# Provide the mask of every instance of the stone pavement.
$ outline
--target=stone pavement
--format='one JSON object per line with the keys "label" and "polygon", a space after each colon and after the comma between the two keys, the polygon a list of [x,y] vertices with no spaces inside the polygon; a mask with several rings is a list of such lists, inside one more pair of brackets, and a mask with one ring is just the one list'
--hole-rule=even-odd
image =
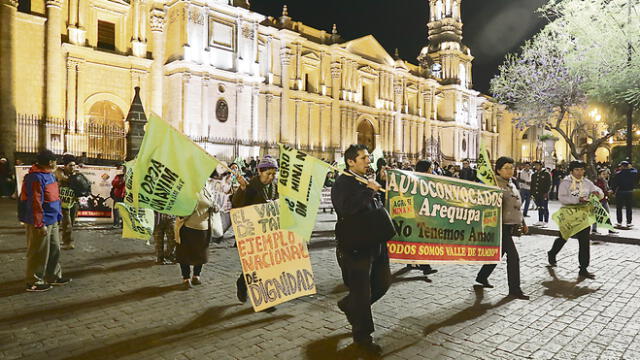
{"label": "stone pavement", "polygon": [[[204,286],[182,291],[178,266],[154,266],[152,248],[139,241],[121,239],[116,230],[79,230],[76,249],[63,252],[63,270],[74,282],[44,293],[25,293],[23,280],[25,247],[23,232],[15,220],[13,203],[0,200],[0,359],[350,359],[359,357],[350,345],[348,322],[335,304],[345,294],[335,257],[332,233],[333,215],[321,215],[310,249],[319,294],[280,305],[274,313],[254,313],[248,304],[239,304],[235,297],[235,280],[241,267],[231,240],[212,246],[210,260],[203,270]],[[526,236],[516,240],[520,253],[523,290],[532,297],[530,301],[508,300],[505,265],[499,265],[490,280],[497,288],[484,290],[472,287],[478,265],[435,264],[439,272],[426,278],[419,273],[404,273],[403,265],[393,264],[394,282],[387,295],[374,306],[377,341],[383,346],[385,359],[640,359],[640,246],[597,242],[592,247],[592,271],[598,275],[597,280],[577,281],[577,241],[571,240],[559,255],[556,271],[546,268],[546,253],[553,240],[552,236]]]}

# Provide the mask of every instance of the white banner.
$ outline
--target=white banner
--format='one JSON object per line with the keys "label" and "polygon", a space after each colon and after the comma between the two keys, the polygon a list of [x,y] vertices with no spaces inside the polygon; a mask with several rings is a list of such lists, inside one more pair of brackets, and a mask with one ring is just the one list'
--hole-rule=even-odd
{"label": "white banner", "polygon": [[[78,206],[77,221],[112,222],[112,217],[113,201],[110,197],[112,179],[117,175],[118,171],[115,167],[85,165],[82,167],[76,167],[77,171],[83,174],[91,183],[91,195],[86,197],[82,197],[78,199]],[[18,193],[20,192],[24,177],[32,166],[16,166],[16,176]]]}

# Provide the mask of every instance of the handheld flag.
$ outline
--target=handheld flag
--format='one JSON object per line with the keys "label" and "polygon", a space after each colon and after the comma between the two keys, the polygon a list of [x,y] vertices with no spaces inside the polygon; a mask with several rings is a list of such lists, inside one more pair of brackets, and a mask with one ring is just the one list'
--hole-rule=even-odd
{"label": "handheld flag", "polygon": [[287,146],[280,144],[280,165],[278,187],[280,198],[280,214],[281,228],[295,232],[305,241],[309,241],[312,233],[321,199],[321,194],[327,173],[331,167],[323,161]]}
{"label": "handheld flag", "polygon": [[495,174],[491,166],[491,163],[486,149],[482,143],[480,149],[480,153],[478,159],[478,163],[477,178],[481,180],[484,184],[493,186],[497,185]]}
{"label": "handheld flag", "polygon": [[198,193],[204,186],[210,175],[220,162],[206,152],[184,135],[153,113],[149,119],[145,135],[134,165],[131,188],[132,203],[133,207],[146,207],[161,213],[183,216],[189,216],[195,207],[198,199]]}
{"label": "handheld flag", "polygon": [[149,240],[153,233],[154,227],[154,213],[152,210],[143,208],[137,209],[131,206],[121,202],[114,204],[120,213],[123,222],[122,237],[134,239]]}

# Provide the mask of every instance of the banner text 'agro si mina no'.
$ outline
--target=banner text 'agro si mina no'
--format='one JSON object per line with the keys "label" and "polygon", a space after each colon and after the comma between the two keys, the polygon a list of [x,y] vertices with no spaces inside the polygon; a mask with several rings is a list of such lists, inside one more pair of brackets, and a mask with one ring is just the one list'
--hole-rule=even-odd
{"label": "banner text 'agro si mina no'", "polygon": [[396,228],[396,235],[388,244],[389,254],[392,262],[409,263],[460,262],[494,263],[500,261],[502,191],[498,188],[456,179],[391,169],[387,174],[387,207]]}
{"label": "banner text 'agro si mina no'", "polygon": [[238,251],[242,265],[243,273],[254,310],[259,311],[299,297],[316,293],[316,289],[307,246],[297,234],[291,231],[281,229],[280,223],[279,204],[275,201],[231,210],[231,219],[236,237]]}

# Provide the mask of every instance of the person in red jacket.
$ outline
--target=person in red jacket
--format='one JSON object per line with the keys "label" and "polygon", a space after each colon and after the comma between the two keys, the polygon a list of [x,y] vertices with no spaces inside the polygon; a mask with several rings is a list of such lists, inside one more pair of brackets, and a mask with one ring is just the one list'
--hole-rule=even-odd
{"label": "person in red jacket", "polygon": [[119,212],[115,209],[115,204],[119,202],[123,202],[124,198],[126,194],[126,185],[123,168],[124,170],[124,166],[120,163],[117,168],[120,172],[112,181],[112,186],[111,195],[113,202],[113,227],[122,227],[122,225]]}
{"label": "person in red jacket", "polygon": [[37,154],[37,162],[33,165],[24,179],[19,201],[19,220],[25,224],[27,239],[26,274],[26,290],[32,292],[39,292],[49,290],[52,285],[63,285],[69,282],[69,278],[63,278],[60,263],[60,253],[59,230],[58,225],[62,218],[61,204],[58,183],[52,172],[56,167],[56,158],[51,150],[43,150]]}

